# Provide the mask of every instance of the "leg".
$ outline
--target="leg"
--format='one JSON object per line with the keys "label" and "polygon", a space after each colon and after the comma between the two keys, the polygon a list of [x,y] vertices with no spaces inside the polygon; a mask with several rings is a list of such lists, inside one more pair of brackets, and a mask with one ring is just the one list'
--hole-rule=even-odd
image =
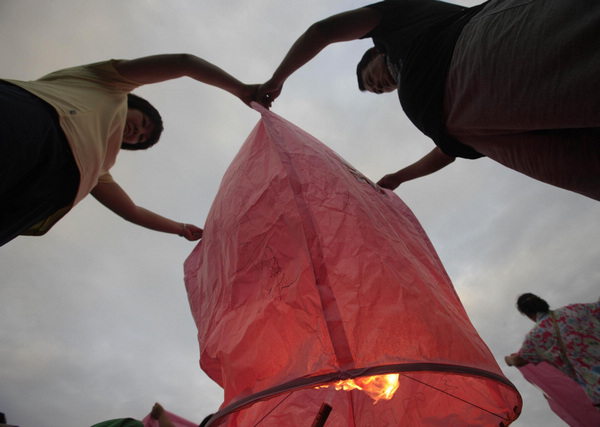
{"label": "leg", "polygon": [[503,134],[553,129],[600,128],[600,48],[600,3],[595,0],[492,0],[464,29],[458,40],[447,79],[444,106],[448,131],[454,136]]}
{"label": "leg", "polygon": [[600,48],[600,3],[594,0],[492,0],[464,29],[457,43],[446,84],[444,107],[447,129],[452,136],[502,164],[541,181],[600,200]]}
{"label": "leg", "polygon": [[594,129],[583,129],[543,131],[509,135],[499,135],[487,137],[470,137],[463,141],[488,157],[508,167],[545,183],[584,195],[593,199],[600,201],[600,128]]}

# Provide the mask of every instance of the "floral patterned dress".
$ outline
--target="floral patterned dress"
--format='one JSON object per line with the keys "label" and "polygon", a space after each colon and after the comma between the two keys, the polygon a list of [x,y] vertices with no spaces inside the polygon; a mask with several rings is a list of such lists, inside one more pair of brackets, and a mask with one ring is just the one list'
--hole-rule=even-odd
{"label": "floral patterned dress", "polygon": [[564,360],[556,334],[553,319],[548,313],[538,313],[536,320],[536,325],[527,335],[518,355],[530,363],[537,364],[544,361],[554,366],[572,378],[583,387],[591,401],[596,405],[600,404],[600,302],[586,304],[573,304],[553,311],[570,364]]}

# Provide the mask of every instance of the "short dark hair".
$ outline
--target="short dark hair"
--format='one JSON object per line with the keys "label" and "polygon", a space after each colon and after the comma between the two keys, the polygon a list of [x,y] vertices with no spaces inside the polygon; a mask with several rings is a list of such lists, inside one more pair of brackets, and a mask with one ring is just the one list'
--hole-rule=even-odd
{"label": "short dark hair", "polygon": [[162,118],[157,109],[146,100],[136,95],[129,93],[127,97],[127,103],[128,109],[136,109],[146,114],[153,124],[154,126],[152,132],[146,141],[137,144],[133,144],[122,142],[121,148],[127,150],[142,150],[150,147],[157,143],[164,128]]}
{"label": "short dark hair", "polygon": [[517,301],[517,307],[520,312],[525,315],[530,317],[534,316],[538,313],[549,313],[549,306],[547,302],[541,298],[531,293],[526,293],[521,295],[520,295]]}
{"label": "short dark hair", "polygon": [[357,65],[357,70],[356,70],[359,89],[361,91],[366,91],[362,77],[362,73],[364,69],[371,61],[375,57],[379,54],[374,46],[366,51],[361,59]]}

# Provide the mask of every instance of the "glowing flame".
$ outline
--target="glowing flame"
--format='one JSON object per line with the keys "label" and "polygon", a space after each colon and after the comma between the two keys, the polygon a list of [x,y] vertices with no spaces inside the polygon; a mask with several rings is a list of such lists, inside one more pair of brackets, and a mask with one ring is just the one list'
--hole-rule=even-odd
{"label": "glowing flame", "polygon": [[348,391],[356,389],[363,391],[374,400],[374,404],[381,400],[381,399],[390,400],[399,387],[399,374],[389,374],[385,375],[379,375],[367,377],[362,377],[341,381],[331,385],[324,385],[315,388],[327,388],[332,385],[337,390],[341,390]]}

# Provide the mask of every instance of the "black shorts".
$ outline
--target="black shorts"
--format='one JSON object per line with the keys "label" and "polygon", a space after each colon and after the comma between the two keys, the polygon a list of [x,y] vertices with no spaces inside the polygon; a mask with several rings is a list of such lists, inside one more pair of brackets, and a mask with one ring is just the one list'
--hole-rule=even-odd
{"label": "black shorts", "polygon": [[68,142],[60,126],[56,110],[44,101],[20,87],[0,80],[0,247],[60,209],[71,204],[74,200],[79,186],[80,174]]}

